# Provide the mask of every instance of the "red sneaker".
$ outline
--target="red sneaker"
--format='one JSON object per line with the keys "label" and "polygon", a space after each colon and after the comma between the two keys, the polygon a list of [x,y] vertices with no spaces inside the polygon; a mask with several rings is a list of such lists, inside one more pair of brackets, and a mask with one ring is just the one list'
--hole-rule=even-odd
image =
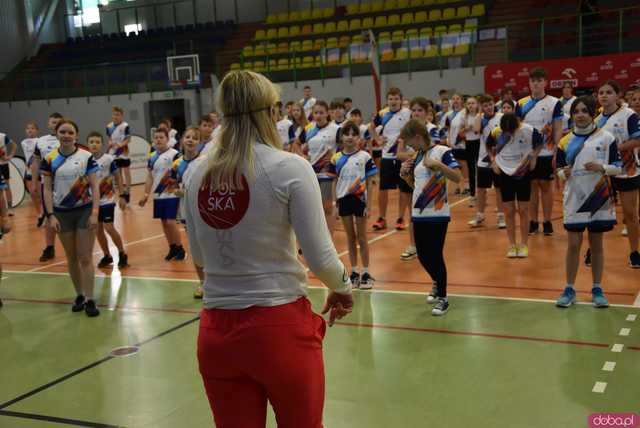
{"label": "red sneaker", "polygon": [[402,231],[406,229],[406,227],[407,227],[402,218],[398,218],[395,225],[395,229],[398,231]]}
{"label": "red sneaker", "polygon": [[373,225],[373,229],[377,231],[382,230],[387,228],[386,220],[384,218],[380,217]]}

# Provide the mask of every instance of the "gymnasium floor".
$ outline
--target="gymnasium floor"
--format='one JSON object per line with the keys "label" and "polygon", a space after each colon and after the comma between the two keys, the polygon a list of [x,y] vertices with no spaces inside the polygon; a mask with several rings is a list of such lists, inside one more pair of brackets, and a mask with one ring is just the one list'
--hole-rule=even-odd
{"label": "gymnasium floor", "polygon": [[[465,224],[475,212],[466,199],[451,196],[452,216],[446,247],[452,309],[444,318],[432,318],[423,297],[430,284],[417,261],[403,262],[398,257],[408,240],[407,232],[370,233],[371,271],[377,280],[375,291],[357,291],[354,313],[326,332],[325,353],[327,377],[325,427],[355,427],[586,427],[589,414],[597,412],[632,412],[638,409],[640,361],[639,306],[640,272],[627,268],[628,247],[618,228],[606,236],[605,292],[614,306],[600,311],[586,304],[559,311],[552,303],[564,287],[564,259],[566,239],[557,202],[554,215],[555,237],[533,236],[528,260],[506,260],[506,232],[496,230],[492,204],[488,209],[488,227],[472,230]],[[191,298],[195,275],[190,263],[163,262],[167,249],[159,224],[152,222],[150,208],[133,208],[117,218],[123,231],[132,267],[123,272],[98,272],[97,293],[103,314],[94,320],[68,310],[74,294],[66,272],[62,249],[57,247],[58,258],[47,264],[37,263],[43,244],[42,232],[36,231],[33,210],[26,201],[16,212],[13,232],[3,238],[0,253],[5,272],[0,291],[5,305],[0,311],[0,427],[88,426],[93,427],[201,427],[214,426],[196,365],[195,348],[199,302]],[[590,298],[590,275],[582,265],[577,284],[579,299],[585,302]],[[312,276],[310,298],[319,310],[326,292]],[[140,348],[137,354],[119,357],[109,356],[115,348],[134,345]],[[347,262],[343,231],[335,235],[336,248]],[[131,201],[136,201],[142,189],[136,187]],[[390,212],[395,213],[397,203],[392,199]],[[276,427],[271,414],[268,426]]]}

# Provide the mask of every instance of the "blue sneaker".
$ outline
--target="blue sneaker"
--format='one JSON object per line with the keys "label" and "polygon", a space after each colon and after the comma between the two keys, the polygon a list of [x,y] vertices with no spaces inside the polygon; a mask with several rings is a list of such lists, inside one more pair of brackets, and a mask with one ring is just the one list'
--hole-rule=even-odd
{"label": "blue sneaker", "polygon": [[602,288],[598,287],[593,287],[592,290],[592,300],[595,307],[600,308],[605,308],[609,306],[609,304],[608,300],[604,296]]}
{"label": "blue sneaker", "polygon": [[556,300],[556,306],[564,308],[570,307],[576,300],[576,294],[575,290],[571,287],[566,287],[563,292],[561,296]]}

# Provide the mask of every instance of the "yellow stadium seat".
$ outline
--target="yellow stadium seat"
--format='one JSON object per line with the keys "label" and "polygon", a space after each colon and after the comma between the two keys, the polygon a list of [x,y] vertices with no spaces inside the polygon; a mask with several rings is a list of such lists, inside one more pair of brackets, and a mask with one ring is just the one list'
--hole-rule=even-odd
{"label": "yellow stadium seat", "polygon": [[253,46],[252,46],[248,45],[250,46],[245,46],[242,51],[242,55],[245,57],[249,57],[254,55],[254,50]]}
{"label": "yellow stadium seat", "polygon": [[352,4],[347,5],[346,12],[347,15],[351,15],[358,14],[359,12],[359,5],[356,3]]}
{"label": "yellow stadium seat", "polygon": [[367,30],[365,29],[370,29],[374,27],[374,21],[372,17],[367,17],[362,19],[362,23],[361,28]]}
{"label": "yellow stadium seat", "polygon": [[298,25],[294,25],[290,27],[289,28],[289,37],[296,37],[300,35],[300,28]]}
{"label": "yellow stadium seat", "polygon": [[371,13],[371,3],[361,3],[359,8],[359,12],[360,14],[364,14]]}
{"label": "yellow stadium seat", "polygon": [[462,31],[462,26],[459,24],[453,24],[449,26],[448,31],[449,34],[456,33],[461,33]]}
{"label": "yellow stadium seat", "polygon": [[448,20],[455,19],[456,17],[456,9],[452,8],[445,8],[442,14],[442,19],[444,20]]}
{"label": "yellow stadium seat", "polygon": [[349,22],[345,20],[338,21],[336,31],[339,32],[345,32],[349,31]]}
{"label": "yellow stadium seat", "polygon": [[265,65],[263,61],[255,61],[253,67],[255,72],[261,72],[265,71]]}
{"label": "yellow stadium seat", "polygon": [[384,32],[379,33],[378,37],[378,41],[382,42],[383,41],[390,41],[391,39],[391,33],[386,31]]}
{"label": "yellow stadium seat", "polygon": [[358,34],[359,35],[354,35],[352,39],[352,44],[362,44],[364,40],[363,41],[363,36]]}
{"label": "yellow stadium seat", "polygon": [[269,43],[268,45],[267,43],[266,50],[267,54],[272,55],[276,53],[277,53],[277,45],[274,43]]}
{"label": "yellow stadium seat", "polygon": [[266,38],[269,39],[273,39],[277,38],[278,33],[278,29],[274,28],[272,28],[267,30]]}
{"label": "yellow stadium seat", "polygon": [[383,10],[388,11],[390,11],[395,9],[398,7],[398,3],[397,0],[385,0],[383,8]]}
{"label": "yellow stadium seat", "polygon": [[234,71],[236,70],[240,70],[241,68],[241,67],[240,63],[232,63],[230,67],[230,70]]}
{"label": "yellow stadium seat", "polygon": [[438,54],[438,49],[437,45],[433,44],[431,45],[429,45],[425,50],[424,57],[427,58],[436,57]]}
{"label": "yellow stadium seat", "polygon": [[423,0],[423,5],[426,6],[431,6],[431,5],[435,4],[435,0]]}
{"label": "yellow stadium seat", "polygon": [[353,31],[358,30],[361,28],[361,23],[360,19],[351,19],[349,22],[349,31]]}
{"label": "yellow stadium seat", "polygon": [[245,61],[242,65],[241,68],[244,70],[252,70],[253,68],[253,64],[254,63]]}
{"label": "yellow stadium seat", "polygon": [[277,45],[277,53],[281,54],[286,53],[289,51],[289,43],[287,42],[282,42]]}
{"label": "yellow stadium seat", "polygon": [[324,31],[324,25],[321,21],[320,23],[317,23],[313,24],[313,34],[322,34]]}
{"label": "yellow stadium seat", "polygon": [[412,13],[404,13],[401,18],[401,25],[410,25],[414,23],[414,14]]}
{"label": "yellow stadium seat", "polygon": [[313,49],[315,50],[319,50],[325,47],[326,42],[325,39],[316,39],[314,42]]}
{"label": "yellow stadium seat", "polygon": [[453,45],[444,45],[446,46],[441,46],[440,55],[443,56],[451,56],[453,53],[453,49],[454,49]]}
{"label": "yellow stadium seat", "polygon": [[256,45],[254,51],[254,56],[262,56],[266,55],[266,52],[265,45],[261,44],[260,45]]}
{"label": "yellow stadium seat", "polygon": [[277,22],[280,23],[287,23],[289,19],[289,14],[285,12],[283,13],[279,13],[277,17]]}
{"label": "yellow stadium seat", "polygon": [[417,38],[419,35],[418,29],[414,28],[407,30],[405,36],[407,38]]}
{"label": "yellow stadium seat", "polygon": [[316,67],[320,67],[323,63],[324,62],[322,57],[320,56],[316,56],[314,60],[314,66]]}
{"label": "yellow stadium seat", "polygon": [[442,13],[440,9],[434,9],[429,12],[429,16],[428,20],[431,22],[433,22],[438,21],[442,19]]}
{"label": "yellow stadium seat", "polygon": [[271,14],[269,15],[268,15],[265,22],[267,23],[265,24],[273,24],[277,23],[277,15]]}
{"label": "yellow stadium seat", "polygon": [[471,16],[476,17],[484,16],[486,12],[485,9],[485,5],[483,4],[477,4],[472,6],[471,12]]}
{"label": "yellow stadium seat", "polygon": [[393,31],[391,40],[395,43],[403,41],[405,37],[404,31],[402,30],[395,30],[397,31]]}
{"label": "yellow stadium seat", "polygon": [[308,9],[300,12],[300,20],[303,21],[307,21],[311,19],[312,14],[310,9]]}
{"label": "yellow stadium seat", "polygon": [[314,57],[310,56],[304,56],[302,62],[302,68],[312,68],[314,65]]}
{"label": "yellow stadium seat", "polygon": [[397,8],[400,9],[404,9],[408,8],[410,3],[409,0],[398,0],[398,3]]}
{"label": "yellow stadium seat", "polygon": [[313,29],[311,25],[310,24],[306,24],[305,26],[304,24],[301,30],[301,35],[309,35],[313,33]]}
{"label": "yellow stadium seat", "polygon": [[301,47],[301,51],[304,51],[302,52],[313,50],[313,44],[312,40],[304,40],[302,43]]}
{"label": "yellow stadium seat", "polygon": [[278,38],[287,38],[289,35],[289,28],[287,27],[280,27],[279,29],[278,27],[278,32],[277,34]]}
{"label": "yellow stadium seat", "polygon": [[336,23],[334,22],[326,22],[324,28],[324,33],[335,33],[336,31]]}
{"label": "yellow stadium seat", "polygon": [[289,50],[292,52],[297,52],[301,51],[301,42],[299,41],[293,41],[290,43]]}
{"label": "yellow stadium seat", "polygon": [[323,14],[323,18],[329,18],[333,16],[334,16],[335,11],[334,8],[329,7],[322,10]]}
{"label": "yellow stadium seat", "polygon": [[335,37],[329,37],[326,42],[326,48],[329,49],[333,49],[338,47],[338,39]]}
{"label": "yellow stadium seat", "polygon": [[263,40],[266,38],[266,34],[264,30],[257,30],[255,34],[254,40]]}
{"label": "yellow stadium seat", "polygon": [[433,29],[430,27],[425,27],[420,29],[420,37],[432,37],[433,35]]}
{"label": "yellow stadium seat", "polygon": [[312,10],[311,18],[314,20],[317,20],[322,19],[323,15],[323,13],[322,9],[316,8]]}
{"label": "yellow stadium seat", "polygon": [[463,19],[469,17],[471,12],[469,6],[459,6],[457,10],[456,17],[459,19]]}
{"label": "yellow stadium seat", "polygon": [[289,68],[289,60],[285,58],[286,59],[279,59],[278,62],[277,69],[281,71],[288,70]]}
{"label": "yellow stadium seat", "polygon": [[468,55],[469,53],[469,44],[465,44],[460,44],[455,46],[454,50],[454,54],[457,55]]}
{"label": "yellow stadium seat", "polygon": [[339,37],[338,46],[341,48],[346,48],[351,42],[351,37],[347,35]]}
{"label": "yellow stadium seat", "polygon": [[400,25],[400,16],[396,14],[392,14],[394,15],[390,15],[387,20],[387,25],[390,26],[396,26]]}
{"label": "yellow stadium seat", "polygon": [[273,71],[277,70],[277,60],[275,59],[270,59],[268,62],[268,69],[269,71]]}
{"label": "yellow stadium seat", "polygon": [[349,63],[349,54],[347,53],[343,53],[341,54],[340,63],[342,65],[348,65]]}
{"label": "yellow stadium seat", "polygon": [[375,19],[374,27],[377,28],[386,27],[387,25],[387,17],[385,16],[377,16]]}
{"label": "yellow stadium seat", "polygon": [[434,30],[434,36],[438,37],[443,35],[446,34],[447,30],[447,27],[443,25],[439,25],[441,26],[436,26]]}
{"label": "yellow stadium seat", "polygon": [[416,24],[424,23],[427,22],[428,18],[427,12],[425,11],[419,11],[415,13],[414,22]]}
{"label": "yellow stadium seat", "polygon": [[415,45],[417,46],[412,46],[410,49],[410,54],[411,58],[421,58],[424,54],[424,49],[419,45]]}
{"label": "yellow stadium seat", "polygon": [[374,12],[379,12],[383,11],[384,5],[383,1],[374,1],[371,5],[371,12],[376,13]]}
{"label": "yellow stadium seat", "polygon": [[300,21],[300,13],[297,11],[291,11],[289,14],[289,21],[291,22],[295,22]]}
{"label": "yellow stadium seat", "polygon": [[295,57],[297,58],[292,58],[290,62],[290,68],[293,69],[295,68],[300,69],[302,64],[302,58],[300,57]]}
{"label": "yellow stadium seat", "polygon": [[392,61],[394,58],[394,53],[393,49],[388,49],[382,52],[381,53],[381,61],[383,62]]}
{"label": "yellow stadium seat", "polygon": [[395,60],[406,60],[408,57],[408,49],[404,47],[401,47],[396,50],[395,56]]}
{"label": "yellow stadium seat", "polygon": [[415,8],[422,7],[424,4],[424,0],[411,0],[410,2],[410,6],[411,8]]}
{"label": "yellow stadium seat", "polygon": [[465,20],[465,24],[464,26],[465,30],[467,30],[472,31],[477,29],[478,27],[478,20],[474,18],[475,19],[469,19]]}

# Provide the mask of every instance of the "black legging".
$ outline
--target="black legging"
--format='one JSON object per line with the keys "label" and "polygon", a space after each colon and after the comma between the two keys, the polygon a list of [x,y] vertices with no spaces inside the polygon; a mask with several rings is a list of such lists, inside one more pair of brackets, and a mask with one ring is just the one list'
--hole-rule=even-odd
{"label": "black legging", "polygon": [[476,177],[477,165],[479,154],[479,140],[467,140],[466,143],[466,156],[468,168],[469,178],[470,195],[475,198],[476,192]]}
{"label": "black legging", "polygon": [[415,241],[418,259],[424,268],[436,283],[438,297],[443,298],[447,296],[447,272],[443,254],[448,222],[438,222],[418,221],[413,223]]}

